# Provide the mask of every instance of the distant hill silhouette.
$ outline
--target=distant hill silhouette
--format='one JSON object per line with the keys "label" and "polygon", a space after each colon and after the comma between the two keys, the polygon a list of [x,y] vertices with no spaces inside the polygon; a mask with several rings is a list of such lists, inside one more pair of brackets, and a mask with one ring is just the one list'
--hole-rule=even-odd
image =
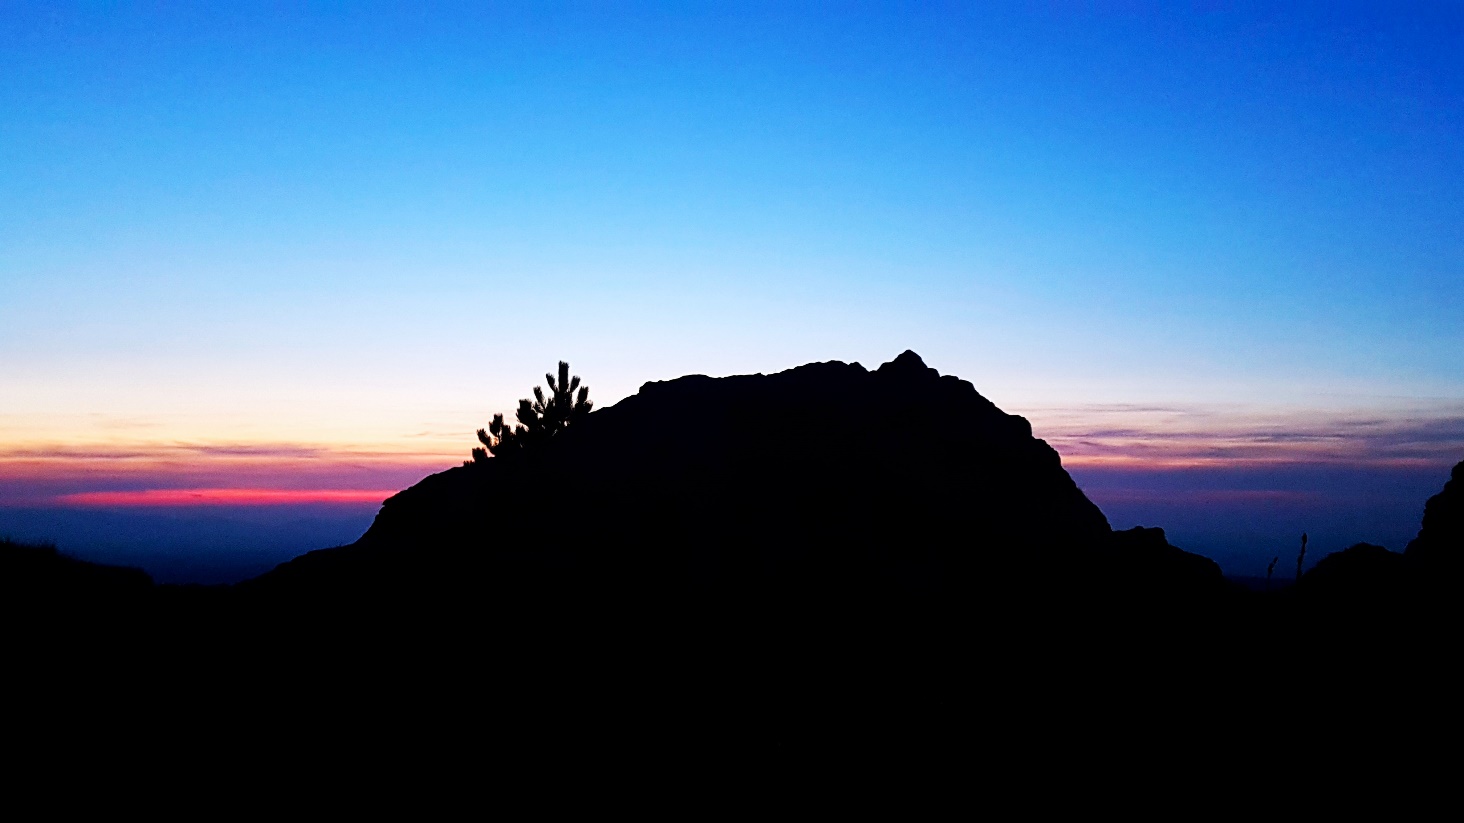
{"label": "distant hill silhouette", "polygon": [[1343,551],[1328,554],[1303,576],[1295,588],[1294,595],[1326,598],[1331,601],[1354,605],[1373,606],[1380,602],[1391,603],[1402,594],[1407,582],[1404,556],[1381,546],[1359,542]]}
{"label": "distant hill silhouette", "polygon": [[99,598],[137,596],[153,588],[153,580],[142,570],[94,563],[74,558],[61,553],[53,545],[38,545],[0,539],[0,601],[10,603],[23,602],[52,609],[83,607]]}

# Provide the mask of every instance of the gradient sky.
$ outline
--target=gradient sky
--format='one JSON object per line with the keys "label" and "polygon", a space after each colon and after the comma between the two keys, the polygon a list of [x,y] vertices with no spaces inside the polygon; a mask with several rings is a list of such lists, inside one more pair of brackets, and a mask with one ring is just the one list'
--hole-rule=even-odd
{"label": "gradient sky", "polygon": [[1169,525],[1172,539],[1242,572],[1303,529],[1400,548],[1464,449],[1464,10],[1459,4],[1041,4],[427,4],[242,4],[229,8],[0,3],[0,534],[73,533],[35,513],[131,507],[353,505],[359,534],[373,498],[467,458],[474,432],[566,358],[604,407],[651,379],[773,371],[830,358],[876,366],[908,348],[1034,424],[1116,525]]}

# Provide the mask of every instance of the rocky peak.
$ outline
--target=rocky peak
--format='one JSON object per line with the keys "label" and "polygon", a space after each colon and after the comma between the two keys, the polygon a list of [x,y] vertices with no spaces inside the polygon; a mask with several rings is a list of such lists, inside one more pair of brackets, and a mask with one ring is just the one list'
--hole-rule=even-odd
{"label": "rocky peak", "polygon": [[936,370],[927,366],[919,355],[911,350],[906,350],[891,361],[883,364],[876,370],[876,374],[886,377],[897,377],[910,378],[925,377],[934,378],[939,376]]}

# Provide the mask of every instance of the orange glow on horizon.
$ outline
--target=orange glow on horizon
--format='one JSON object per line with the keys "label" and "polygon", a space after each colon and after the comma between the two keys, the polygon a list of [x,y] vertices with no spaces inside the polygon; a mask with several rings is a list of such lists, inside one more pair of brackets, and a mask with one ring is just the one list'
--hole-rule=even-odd
{"label": "orange glow on horizon", "polygon": [[297,504],[345,504],[364,503],[379,504],[400,490],[281,489],[260,489],[196,488],[192,489],[157,489],[74,493],[58,497],[56,502],[68,505],[108,507],[163,507],[209,505],[258,506]]}

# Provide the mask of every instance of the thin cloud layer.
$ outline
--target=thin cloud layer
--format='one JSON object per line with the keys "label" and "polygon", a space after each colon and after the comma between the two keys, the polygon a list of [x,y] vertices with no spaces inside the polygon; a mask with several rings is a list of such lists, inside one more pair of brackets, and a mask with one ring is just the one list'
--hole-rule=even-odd
{"label": "thin cloud layer", "polygon": [[[1116,405],[1025,410],[1037,433],[1059,451],[1066,466],[1090,480],[1113,473],[1147,475],[1159,484],[1144,483],[1150,496],[1165,485],[1166,472],[1183,471],[1188,475],[1175,489],[1192,486],[1195,472],[1210,472],[1228,484],[1249,469],[1268,477],[1285,465],[1377,470],[1450,466],[1464,457],[1464,403],[1443,402],[1423,407],[1344,411],[1264,410],[1222,406]],[[239,490],[238,505],[250,505],[313,493],[323,502],[336,492],[373,496],[385,489],[400,489],[459,463],[463,456],[455,451],[282,442],[129,442],[94,444],[25,443],[0,449],[0,506],[81,505],[175,505],[198,498],[171,497],[175,492],[210,495],[220,490]],[[1263,495],[1268,484],[1247,482],[1245,495]]]}
{"label": "thin cloud layer", "polygon": [[1240,408],[1099,406],[1028,411],[1036,433],[1057,448],[1067,466],[1122,468],[1144,471],[1193,467],[1233,468],[1247,465],[1316,464],[1363,466],[1451,465],[1464,457],[1464,403],[1442,403],[1431,407],[1387,410],[1372,409],[1348,412],[1303,410],[1257,411]]}
{"label": "thin cloud layer", "polygon": [[425,451],[335,447],[286,443],[128,443],[99,446],[36,444],[0,449],[0,506],[182,505],[199,498],[169,497],[175,493],[199,493],[222,503],[221,490],[248,492],[228,502],[232,505],[259,505],[291,499],[299,502],[346,502],[343,494],[357,502],[367,498],[384,499],[383,489],[400,490],[430,474],[454,466],[462,457]]}

